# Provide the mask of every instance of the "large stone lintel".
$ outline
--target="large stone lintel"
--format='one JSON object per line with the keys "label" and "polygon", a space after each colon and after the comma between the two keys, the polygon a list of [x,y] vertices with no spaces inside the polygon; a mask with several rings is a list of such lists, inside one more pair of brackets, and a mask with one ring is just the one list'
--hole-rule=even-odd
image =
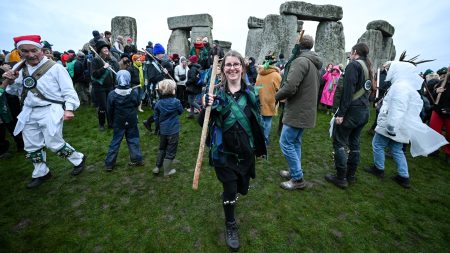
{"label": "large stone lintel", "polygon": [[333,5],[317,5],[304,2],[300,1],[292,1],[281,4],[280,9],[280,14],[285,15],[295,15],[298,19],[302,20],[319,21],[319,22],[324,21],[340,21],[343,17],[343,12],[342,7]]}
{"label": "large stone lintel", "polygon": [[376,21],[369,22],[367,25],[366,29],[369,30],[373,29],[374,30],[378,30],[382,32],[384,37],[391,37],[393,36],[395,32],[395,28],[389,23],[387,21],[381,20],[374,20]]}
{"label": "large stone lintel", "polygon": [[255,16],[250,16],[248,20],[248,27],[249,29],[258,28],[263,28],[264,24],[264,20],[259,18],[253,17]]}
{"label": "large stone lintel", "polygon": [[213,28],[213,19],[211,15],[207,14],[197,14],[193,15],[188,15],[171,17],[167,18],[167,20],[168,26],[170,30],[180,29],[184,29],[189,30],[193,27],[208,27]]}

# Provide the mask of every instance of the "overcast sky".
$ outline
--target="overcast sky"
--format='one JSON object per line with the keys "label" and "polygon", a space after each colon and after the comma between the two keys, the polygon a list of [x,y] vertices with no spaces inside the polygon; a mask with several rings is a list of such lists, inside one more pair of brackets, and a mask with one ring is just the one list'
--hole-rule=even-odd
{"label": "overcast sky", "polygon": [[[249,16],[263,18],[269,14],[279,14],[279,6],[286,1],[278,0],[204,0],[186,1],[180,0],[152,1],[142,0],[138,1],[128,0],[91,1],[85,0],[70,1],[50,0],[22,0],[18,1],[2,0],[0,5],[4,11],[0,17],[1,24],[0,31],[1,36],[0,48],[10,51],[13,47],[12,37],[29,34],[38,34],[53,44],[54,50],[62,51],[70,49],[79,50],[92,36],[92,31],[97,29],[101,32],[111,29],[111,19],[116,16],[130,16],[136,18],[137,24],[137,42],[138,48],[144,47],[149,40],[154,43],[160,43],[166,47],[171,32],[168,28],[167,18],[173,16],[209,13],[213,18],[214,25],[212,32],[213,38],[232,42],[232,48],[244,54],[247,35],[248,31],[247,22]],[[371,21],[381,19],[387,21],[395,27],[394,42],[398,56],[403,50],[407,50],[407,54],[411,56],[420,54],[422,59],[438,59],[434,62],[418,66],[420,70],[431,69],[436,70],[441,67],[450,65],[450,35],[448,28],[450,21],[450,1],[446,0],[427,1],[385,0],[370,1],[352,0],[315,0],[308,2],[316,4],[331,4],[341,6],[343,10],[343,23],[347,52],[356,43],[358,38],[365,32],[367,23]],[[304,28],[308,34],[315,36],[317,22],[305,22]]]}

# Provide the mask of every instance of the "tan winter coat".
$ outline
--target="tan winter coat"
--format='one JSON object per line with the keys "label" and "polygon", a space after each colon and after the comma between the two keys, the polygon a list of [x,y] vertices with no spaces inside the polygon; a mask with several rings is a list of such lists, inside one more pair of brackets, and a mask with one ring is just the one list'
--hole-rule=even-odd
{"label": "tan winter coat", "polygon": [[282,77],[281,79],[280,71],[277,67],[271,66],[267,69],[263,69],[265,68],[261,66],[258,70],[258,76],[256,80],[255,86],[260,87],[259,91],[260,107],[260,112],[262,116],[275,116],[277,113],[276,106],[275,93],[279,90]]}
{"label": "tan winter coat", "polygon": [[322,62],[319,56],[313,51],[306,51],[301,53],[299,57],[292,61],[289,71],[285,80],[280,89],[274,97],[279,101],[287,98],[285,105],[284,113],[282,123],[295,128],[311,128],[315,127],[316,122],[317,106],[318,92],[320,84],[320,76],[319,71],[322,65]]}

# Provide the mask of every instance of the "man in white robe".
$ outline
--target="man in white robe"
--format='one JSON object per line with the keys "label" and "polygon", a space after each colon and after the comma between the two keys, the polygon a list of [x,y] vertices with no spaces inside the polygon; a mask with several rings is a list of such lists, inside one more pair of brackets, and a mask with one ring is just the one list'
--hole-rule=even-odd
{"label": "man in white robe", "polygon": [[407,160],[402,149],[404,143],[411,143],[410,153],[413,157],[421,155],[425,156],[431,153],[447,143],[446,139],[441,135],[423,123],[420,117],[420,113],[423,106],[423,102],[418,92],[421,88],[423,79],[419,77],[416,67],[412,64],[408,62],[400,62],[396,61],[391,63],[387,74],[386,81],[390,81],[392,85],[383,99],[383,103],[378,118],[374,137],[372,142],[373,150],[374,165],[365,169],[368,172],[380,178],[384,177],[385,148],[389,147],[393,158],[397,166],[397,175],[392,178],[404,188],[410,188],[410,184]]}
{"label": "man in white robe", "polygon": [[[43,148],[48,148],[59,156],[66,158],[75,166],[71,175],[79,175],[85,167],[86,156],[76,150],[64,141],[62,134],[64,120],[71,120],[74,116],[73,111],[79,107],[80,103],[71,79],[65,68],[58,64],[54,64],[43,54],[40,35],[27,35],[13,38],[25,63],[19,63],[11,70],[2,74],[5,79],[1,86],[9,93],[24,98],[22,111],[18,117],[18,122],[14,131],[14,136],[22,132],[27,158],[33,162],[34,168],[31,181],[27,184],[27,188],[35,188],[52,177],[46,162],[46,153]],[[20,67],[20,71],[15,70]],[[40,77],[38,73],[43,73]],[[50,66],[49,68],[42,65]]]}

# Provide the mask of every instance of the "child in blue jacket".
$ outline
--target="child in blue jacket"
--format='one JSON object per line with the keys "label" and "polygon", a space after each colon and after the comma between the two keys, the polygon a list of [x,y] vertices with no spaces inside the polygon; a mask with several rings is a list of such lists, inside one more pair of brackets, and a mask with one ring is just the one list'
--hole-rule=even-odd
{"label": "child in blue jacket", "polygon": [[166,79],[159,82],[158,86],[158,90],[160,94],[160,98],[155,106],[154,113],[155,126],[159,129],[160,137],[159,153],[157,157],[156,166],[153,170],[153,174],[159,174],[161,168],[164,168],[164,176],[169,176],[177,172],[176,170],[171,168],[172,163],[176,155],[179,138],[180,125],[179,116],[184,111],[180,101],[175,97],[176,91],[176,83],[172,80]]}
{"label": "child in blue jacket", "polygon": [[115,165],[121,142],[124,136],[125,136],[128,145],[130,156],[129,166],[143,166],[144,164],[140,144],[139,130],[137,124],[137,108],[140,103],[138,93],[130,87],[131,76],[129,72],[125,70],[120,70],[117,74],[117,88],[108,94],[107,103],[107,108],[108,118],[110,118],[113,123],[113,138],[109,147],[109,150],[105,160],[105,167],[106,171],[112,171]]}

